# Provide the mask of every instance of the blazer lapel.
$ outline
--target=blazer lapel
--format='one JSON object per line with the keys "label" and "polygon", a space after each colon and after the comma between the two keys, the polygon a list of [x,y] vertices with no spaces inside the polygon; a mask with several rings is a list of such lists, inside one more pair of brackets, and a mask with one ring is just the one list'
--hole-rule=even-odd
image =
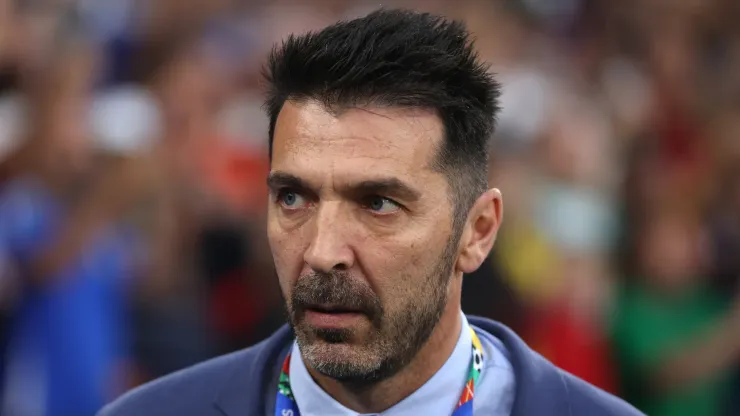
{"label": "blazer lapel", "polygon": [[286,324],[269,338],[251,348],[253,354],[246,354],[244,358],[224,380],[223,385],[214,400],[215,407],[225,416],[273,416],[274,410],[274,400],[282,361],[287,354],[293,342],[293,335]]}

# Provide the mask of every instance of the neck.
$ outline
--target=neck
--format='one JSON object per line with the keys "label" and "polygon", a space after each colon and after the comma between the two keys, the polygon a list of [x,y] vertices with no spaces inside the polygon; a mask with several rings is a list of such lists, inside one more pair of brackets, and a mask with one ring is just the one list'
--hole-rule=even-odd
{"label": "neck", "polygon": [[442,367],[452,353],[457,343],[461,329],[460,310],[460,297],[452,295],[445,309],[443,314],[428,340],[409,364],[392,377],[371,385],[358,388],[323,375],[307,366],[309,373],[324,390],[337,401],[346,407],[360,413],[380,413],[400,402],[422,386]]}

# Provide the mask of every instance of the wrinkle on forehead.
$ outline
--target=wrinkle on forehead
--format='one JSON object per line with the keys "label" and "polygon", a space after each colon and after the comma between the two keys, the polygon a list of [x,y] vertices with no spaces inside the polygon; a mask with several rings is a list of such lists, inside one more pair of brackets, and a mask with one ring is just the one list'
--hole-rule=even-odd
{"label": "wrinkle on forehead", "polygon": [[367,168],[369,163],[377,168],[381,165],[410,174],[415,170],[427,170],[437,151],[443,132],[441,121],[432,110],[412,108],[373,107],[369,108],[350,108],[338,113],[328,112],[319,102],[308,101],[299,103],[286,102],[278,119],[273,147],[273,164],[286,162],[290,165],[312,164],[310,159],[322,160],[325,170],[330,163],[333,169],[338,164],[342,165],[351,160],[358,164],[356,168]]}

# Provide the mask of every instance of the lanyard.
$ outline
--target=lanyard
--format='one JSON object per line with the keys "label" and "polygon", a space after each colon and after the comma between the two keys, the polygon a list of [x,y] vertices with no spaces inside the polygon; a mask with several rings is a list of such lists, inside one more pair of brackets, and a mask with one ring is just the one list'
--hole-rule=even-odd
{"label": "lanyard", "polygon": [[[463,391],[451,416],[473,416],[473,402],[475,386],[478,382],[483,365],[483,352],[480,340],[472,328],[469,328],[472,338],[472,355],[468,378]],[[300,416],[300,412],[292,392],[290,381],[290,372],[289,370],[291,353],[289,353],[283,363],[278,385],[278,389],[276,397],[275,416]]]}

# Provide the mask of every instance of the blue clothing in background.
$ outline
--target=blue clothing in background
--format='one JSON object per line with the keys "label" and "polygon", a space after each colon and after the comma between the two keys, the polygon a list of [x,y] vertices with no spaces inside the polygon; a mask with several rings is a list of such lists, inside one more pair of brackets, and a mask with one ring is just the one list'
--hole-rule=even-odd
{"label": "blue clothing in background", "polygon": [[40,287],[27,282],[23,271],[56,237],[64,221],[65,213],[54,197],[39,184],[29,180],[19,180],[4,187],[0,194],[0,256],[13,266],[14,274],[7,271],[0,275],[0,279],[17,279],[21,286],[20,301],[13,310],[5,363],[4,393],[0,413],[21,416],[91,415],[115,393],[115,368],[126,356],[127,344],[125,313],[125,288],[132,275],[131,261],[134,244],[132,236],[110,226],[97,232],[84,246],[82,252]]}

